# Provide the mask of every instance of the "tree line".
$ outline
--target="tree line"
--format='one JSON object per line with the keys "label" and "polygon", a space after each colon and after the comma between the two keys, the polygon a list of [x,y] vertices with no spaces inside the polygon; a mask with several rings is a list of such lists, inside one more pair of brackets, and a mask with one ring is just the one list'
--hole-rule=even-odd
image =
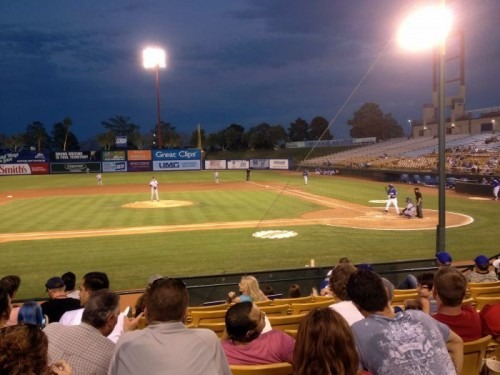
{"label": "tree line", "polygon": [[[276,149],[283,148],[286,142],[321,140],[330,140],[334,138],[331,132],[328,120],[321,116],[316,116],[309,122],[299,117],[290,123],[287,130],[281,124],[275,125],[263,122],[246,130],[243,125],[234,123],[219,131],[207,134],[203,128],[194,130],[190,135],[181,134],[173,125],[167,122],[161,122],[162,148],[198,147],[200,139],[203,148],[209,151],[221,150],[228,151],[251,149]],[[0,133],[0,149],[16,152],[26,148],[38,151],[75,151],[81,149],[80,141],[72,131],[73,123],[71,117],[67,116],[61,121],[54,123],[49,134],[44,124],[39,121],[35,121],[27,125],[25,132],[8,136]],[[141,126],[134,123],[128,116],[118,115],[101,122],[104,131],[96,135],[94,140],[102,150],[111,150],[115,148],[116,136],[127,136],[127,149],[146,149],[155,148],[159,143],[156,125],[145,132],[141,132]],[[404,136],[404,131],[390,113],[384,114],[377,103],[365,103],[353,116],[347,123],[351,127],[350,134],[352,138],[375,137],[379,140],[384,140]]]}

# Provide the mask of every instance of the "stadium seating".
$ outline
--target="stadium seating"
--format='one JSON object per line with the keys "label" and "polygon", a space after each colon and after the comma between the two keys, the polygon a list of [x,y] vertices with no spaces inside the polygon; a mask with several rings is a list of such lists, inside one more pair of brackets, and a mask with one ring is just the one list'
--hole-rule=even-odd
{"label": "stadium seating", "polygon": [[233,375],[293,375],[293,368],[291,364],[287,363],[274,363],[276,364],[256,365],[231,365],[230,368]]}
{"label": "stadium seating", "polygon": [[191,325],[187,327],[192,328],[204,328],[209,329],[215,332],[219,338],[222,338],[224,334],[225,330],[225,323],[224,321],[222,322],[200,322],[197,327]]}
{"label": "stadium seating", "polygon": [[485,357],[488,345],[492,338],[490,335],[489,335],[477,340],[464,343],[464,361],[463,365],[462,374],[473,375],[479,375],[481,371]]}
{"label": "stadium seating", "polygon": [[281,330],[283,331],[291,329],[294,330],[298,329],[298,327],[303,318],[308,314],[303,313],[301,314],[295,314],[283,316],[269,316],[268,318],[273,329]]}
{"label": "stadium seating", "polygon": [[499,286],[483,287],[472,287],[472,289],[469,285],[470,296],[475,299],[480,296],[484,296],[487,295],[491,297],[496,296],[500,296],[500,284]]}
{"label": "stadium seating", "polygon": [[335,302],[332,298],[331,300],[327,300],[319,301],[304,303],[292,303],[290,306],[291,312],[296,315],[299,314],[306,313],[314,309],[314,308],[323,307],[327,307],[334,303]]}
{"label": "stadium seating", "polygon": [[482,295],[484,296],[479,296],[475,298],[475,302],[476,306],[475,306],[478,311],[482,310],[483,307],[489,304],[500,303],[500,296],[496,296]]}

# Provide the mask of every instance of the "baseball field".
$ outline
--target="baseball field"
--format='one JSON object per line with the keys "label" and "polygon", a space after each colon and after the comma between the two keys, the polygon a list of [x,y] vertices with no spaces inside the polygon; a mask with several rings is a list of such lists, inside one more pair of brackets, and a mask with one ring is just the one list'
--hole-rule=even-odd
{"label": "baseball field", "polygon": [[[0,275],[17,274],[23,279],[17,298],[45,297],[44,283],[49,277],[73,270],[80,278],[85,272],[97,270],[107,272],[114,290],[142,288],[150,274],[159,273],[177,277],[304,267],[313,258],[317,267],[332,265],[342,256],[348,256],[354,262],[372,263],[386,261],[433,257],[435,250],[435,230],[437,222],[437,188],[421,187],[424,200],[424,219],[407,219],[396,215],[392,207],[387,215],[383,214],[386,197],[384,183],[340,176],[309,176],[309,184],[305,187],[301,173],[289,171],[265,171],[253,170],[250,181],[245,181],[245,171],[220,171],[220,184],[215,183],[211,171],[155,173],[159,184],[160,202],[150,202],[149,185],[152,173],[103,174],[104,186],[97,186],[94,174],[27,176],[8,176],[0,178],[0,252],[2,256]],[[492,255],[498,253],[498,224],[500,220],[500,203],[489,199],[461,195],[450,189],[446,195],[446,250],[452,253],[455,260],[469,260],[481,253]],[[401,208],[406,197],[413,197],[413,185],[395,184]]]}

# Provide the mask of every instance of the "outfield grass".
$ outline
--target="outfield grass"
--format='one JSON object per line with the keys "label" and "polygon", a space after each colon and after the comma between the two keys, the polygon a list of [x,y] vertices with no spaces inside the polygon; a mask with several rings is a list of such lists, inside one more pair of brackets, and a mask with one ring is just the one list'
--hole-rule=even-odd
{"label": "outfield grass", "polygon": [[[333,264],[342,256],[348,256],[355,262],[373,262],[433,257],[435,249],[435,230],[391,231],[360,230],[319,225],[272,228],[293,230],[299,233],[297,237],[279,240],[265,240],[252,237],[253,232],[260,229],[257,224],[256,228],[66,239],[12,242],[0,244],[1,255],[0,275],[15,273],[21,276],[22,283],[18,298],[44,297],[44,281],[50,277],[71,270],[80,277],[88,271],[101,270],[109,273],[113,289],[142,288],[150,274],[161,273],[171,276],[188,276],[303,267],[313,257],[319,267]],[[160,199],[192,200],[195,206],[153,210],[122,209],[121,204],[149,199],[148,183],[151,173],[104,174],[105,185],[144,185],[144,193],[82,196],[54,196],[9,201],[1,206],[0,233],[176,224],[293,218],[318,209],[317,205],[272,190],[258,191],[223,190],[219,191],[168,192],[168,183],[185,182],[193,184],[211,182],[212,173],[204,172],[174,172],[156,174],[161,184]],[[447,210],[471,215],[475,220],[471,225],[447,230],[447,250],[451,252],[456,260],[471,259],[480,253],[491,255],[497,253],[498,223],[500,218],[498,201],[471,200],[450,190],[447,194]],[[312,175],[307,190],[312,193],[365,205],[378,206],[367,202],[373,199],[384,199],[383,183],[335,176],[331,177]],[[8,194],[14,195],[23,189],[79,188],[96,184],[94,175],[52,175],[38,176],[0,177],[0,194],[4,197]],[[301,174],[264,171],[252,171],[252,181],[264,184],[274,182],[284,183],[289,188],[303,188]],[[437,190],[424,190],[424,209],[437,209]],[[244,171],[221,171],[222,186],[226,181],[244,181]],[[397,185],[401,203],[405,196],[412,196],[413,185]]]}

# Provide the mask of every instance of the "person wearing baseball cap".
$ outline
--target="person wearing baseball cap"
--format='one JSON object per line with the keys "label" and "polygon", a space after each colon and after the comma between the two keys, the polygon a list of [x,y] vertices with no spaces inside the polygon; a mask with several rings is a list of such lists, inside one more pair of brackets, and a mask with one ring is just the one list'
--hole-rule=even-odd
{"label": "person wearing baseball cap", "polygon": [[63,314],[67,311],[78,309],[80,308],[80,301],[76,299],[67,297],[65,290],[65,284],[61,277],[53,277],[46,281],[45,287],[50,299],[47,301],[41,304],[42,311],[44,315],[47,315],[49,323],[58,322]]}
{"label": "person wearing baseball cap", "polygon": [[444,251],[440,252],[437,252],[436,255],[436,259],[438,267],[443,266],[450,266],[452,262],[452,258],[450,254],[448,252]]}
{"label": "person wearing baseball cap", "polygon": [[478,255],[474,260],[475,266],[473,272],[472,270],[468,277],[468,282],[476,283],[489,282],[493,282],[497,281],[497,276],[494,270],[490,271],[490,267],[489,258],[484,255]]}
{"label": "person wearing baseball cap", "polygon": [[498,280],[500,280],[500,257],[499,259],[494,260],[492,264],[494,268],[494,270],[497,276]]}

